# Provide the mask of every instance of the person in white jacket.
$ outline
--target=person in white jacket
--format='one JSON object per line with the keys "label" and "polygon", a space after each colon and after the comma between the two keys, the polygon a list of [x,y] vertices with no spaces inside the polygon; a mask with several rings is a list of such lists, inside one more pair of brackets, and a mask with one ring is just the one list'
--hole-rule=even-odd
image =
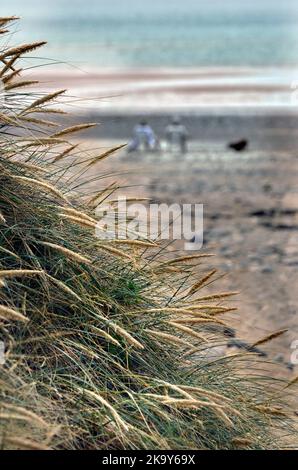
{"label": "person in white jacket", "polygon": [[154,132],[150,125],[144,119],[134,127],[133,134],[133,138],[129,144],[128,149],[129,152],[136,151],[143,148],[146,150],[152,151],[156,149],[157,144],[157,140]]}

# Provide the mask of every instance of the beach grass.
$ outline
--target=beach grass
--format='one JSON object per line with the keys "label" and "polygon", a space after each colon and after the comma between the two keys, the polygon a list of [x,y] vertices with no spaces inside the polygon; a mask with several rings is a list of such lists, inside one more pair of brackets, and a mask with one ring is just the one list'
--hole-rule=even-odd
{"label": "beach grass", "polygon": [[[287,403],[290,386],[283,392],[284,383],[272,380],[261,371],[267,367],[256,354],[234,354],[227,356],[212,356],[214,348],[225,343],[224,330],[229,327],[224,318],[232,293],[209,294],[204,287],[214,273],[196,275],[201,258],[189,255],[169,261],[165,250],[148,241],[99,240],[95,235],[94,205],[105,199],[105,191],[88,196],[74,189],[78,182],[73,180],[73,168],[84,160],[82,173],[108,154],[89,158],[68,140],[70,135],[94,125],[62,126],[54,121],[64,90],[46,95],[29,91],[34,84],[22,81],[19,63],[25,54],[40,47],[43,42],[10,48],[3,45],[0,56],[2,67],[0,75],[4,84],[2,95],[0,159],[0,328],[5,347],[5,363],[0,366],[0,444],[3,449],[275,449],[285,447],[284,437],[293,437],[293,412]],[[0,22],[3,31],[16,18],[2,18]],[[196,279],[190,284],[185,280]]]}

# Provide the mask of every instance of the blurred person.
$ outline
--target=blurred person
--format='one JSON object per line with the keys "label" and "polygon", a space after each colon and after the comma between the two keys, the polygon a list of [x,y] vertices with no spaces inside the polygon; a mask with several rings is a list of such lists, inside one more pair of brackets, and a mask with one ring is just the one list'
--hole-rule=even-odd
{"label": "blurred person", "polygon": [[173,150],[173,148],[178,147],[182,153],[187,153],[187,143],[189,136],[189,134],[185,126],[181,122],[179,117],[175,116],[172,120],[170,124],[167,126],[165,131],[167,143],[170,149]]}
{"label": "blurred person", "polygon": [[153,130],[149,124],[144,120],[140,121],[134,128],[133,133],[133,137],[128,147],[128,152],[136,151],[143,148],[148,151],[154,151],[157,147],[158,142],[155,134]]}

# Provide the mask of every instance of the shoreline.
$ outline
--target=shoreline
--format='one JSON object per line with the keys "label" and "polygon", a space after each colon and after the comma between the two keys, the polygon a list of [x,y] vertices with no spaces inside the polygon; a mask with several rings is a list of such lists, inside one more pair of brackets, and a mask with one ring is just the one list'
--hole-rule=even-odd
{"label": "shoreline", "polygon": [[79,69],[75,67],[64,67],[58,68],[49,66],[46,70],[42,68],[27,69],[25,78],[34,79],[38,78],[41,82],[37,89],[49,90],[65,88],[69,90],[69,95],[73,97],[79,96],[86,112],[99,108],[107,112],[123,112],[147,110],[167,112],[175,109],[187,112],[200,111],[205,109],[218,110],[245,108],[245,110],[254,109],[263,112],[268,109],[290,113],[297,112],[298,108],[297,104],[298,100],[295,93],[298,82],[298,69],[287,67],[276,68],[230,67],[172,68],[107,68],[97,69],[93,68]]}
{"label": "shoreline", "polygon": [[[298,113],[288,114],[267,112],[257,114],[252,110],[249,115],[243,109],[232,112],[218,113],[218,109],[212,112],[181,112],[175,108],[174,113],[179,115],[183,123],[187,127],[193,146],[200,142],[227,143],[232,139],[244,138],[248,139],[251,147],[266,150],[273,152],[284,150],[291,153],[298,147],[298,136],[296,130],[298,126]],[[130,113],[122,112],[104,112],[100,109],[86,112],[82,121],[97,122],[98,126],[84,133],[86,137],[91,139],[108,140],[115,143],[128,141],[131,137],[133,128],[142,118],[146,118],[158,136],[162,138],[165,128],[173,116],[173,112],[137,112],[131,109]],[[79,123],[82,117],[78,115],[74,122]]]}

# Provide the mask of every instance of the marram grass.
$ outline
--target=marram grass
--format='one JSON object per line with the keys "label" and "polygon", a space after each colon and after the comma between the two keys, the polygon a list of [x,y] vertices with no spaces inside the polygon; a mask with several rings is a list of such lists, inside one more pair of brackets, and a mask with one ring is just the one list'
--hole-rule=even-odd
{"label": "marram grass", "polygon": [[[212,347],[224,343],[222,332],[226,325],[220,316],[230,309],[226,303],[232,293],[209,294],[205,285],[214,273],[193,275],[193,286],[185,283],[195,265],[203,261],[202,256],[184,256],[169,262],[163,250],[152,255],[156,244],[146,241],[101,241],[95,238],[93,206],[100,201],[113,196],[115,185],[89,196],[90,206],[85,201],[87,196],[74,192],[74,183],[64,183],[80,160],[85,161],[83,170],[109,155],[112,151],[87,160],[77,144],[73,145],[66,140],[69,134],[85,129],[90,125],[64,127],[46,119],[48,115],[64,114],[55,106],[65,90],[45,95],[28,91],[29,83],[21,80],[22,56],[40,47],[42,43],[0,49],[1,75],[4,86],[1,99],[0,176],[0,333],[5,345],[5,364],[0,366],[0,444],[3,449],[250,449],[282,448],[284,437],[293,436],[291,417],[292,411],[285,404],[277,383],[261,375],[259,359],[253,354],[210,358]],[[1,31],[5,37],[5,27],[16,18],[2,18],[0,22]]]}

